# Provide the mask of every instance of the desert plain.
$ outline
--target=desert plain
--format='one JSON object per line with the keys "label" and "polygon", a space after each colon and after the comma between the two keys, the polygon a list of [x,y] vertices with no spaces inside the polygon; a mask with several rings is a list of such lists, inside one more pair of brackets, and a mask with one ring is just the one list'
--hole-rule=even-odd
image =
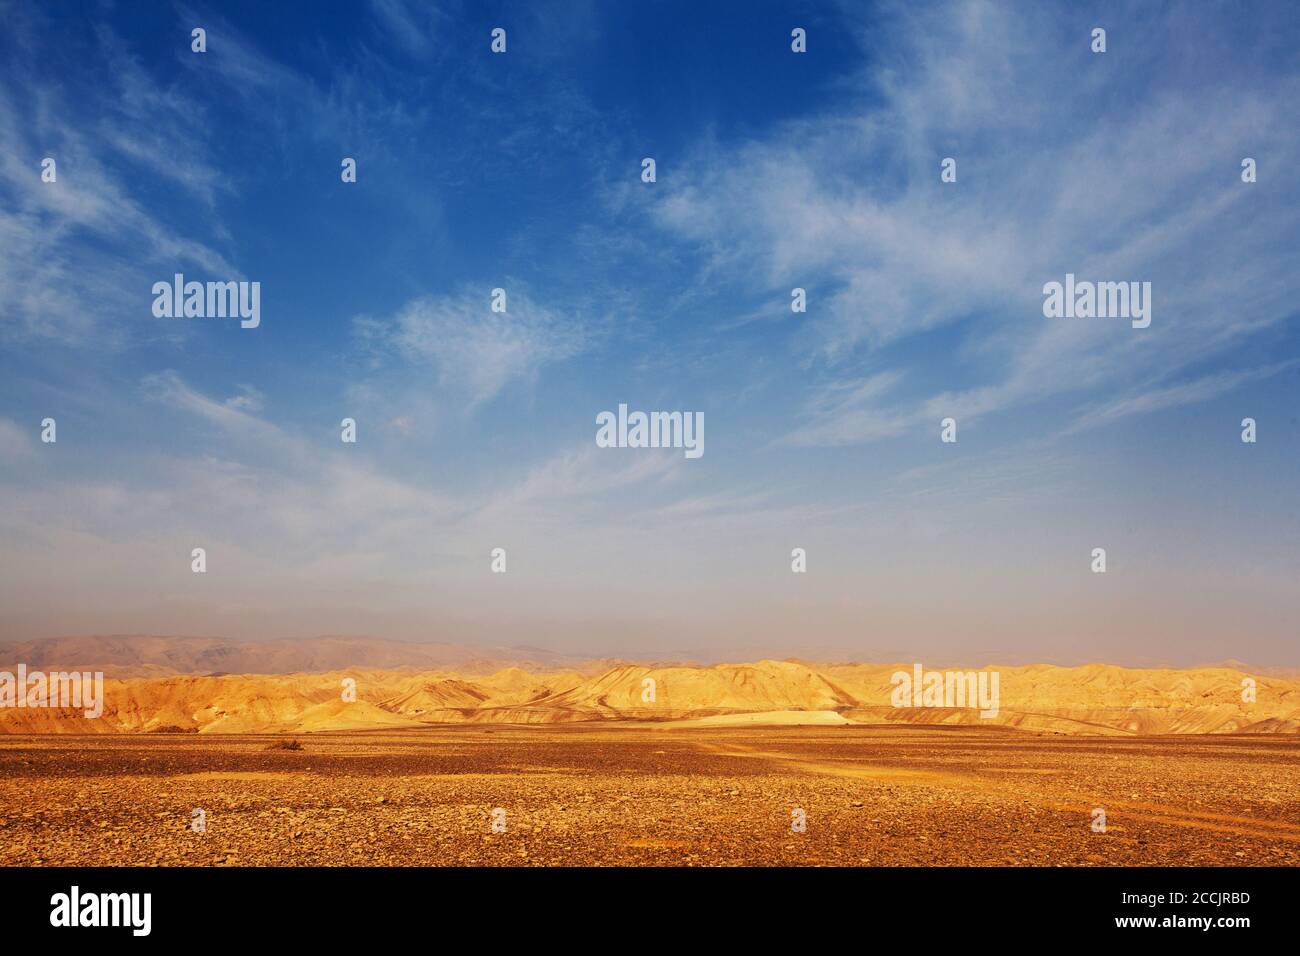
{"label": "desert plain", "polygon": [[[705,727],[570,724],[559,726],[466,725],[365,732],[329,732],[292,738],[264,735],[0,736],[0,864],[189,866],[402,865],[422,866],[717,865],[1300,865],[1300,743],[1294,736],[1232,735],[1125,738],[1029,734],[1004,728],[884,725]],[[805,832],[792,831],[795,810],[803,811]],[[1094,829],[1096,808],[1106,812],[1105,832]],[[204,833],[193,828],[193,810],[203,810]]]}

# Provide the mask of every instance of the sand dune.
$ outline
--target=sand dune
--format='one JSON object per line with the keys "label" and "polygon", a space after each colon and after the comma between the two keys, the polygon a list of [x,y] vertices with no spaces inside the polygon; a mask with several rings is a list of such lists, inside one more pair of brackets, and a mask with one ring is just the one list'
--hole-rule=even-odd
{"label": "sand dune", "polygon": [[[1047,665],[1001,668],[998,716],[984,719],[974,707],[893,707],[891,674],[910,665],[842,664],[817,666],[787,660],[705,667],[614,665],[593,676],[574,670],[505,668],[484,676],[451,671],[341,670],[312,674],[149,677],[107,680],[102,718],[90,719],[77,712],[39,708],[0,708],[1,733],[249,733],[379,729],[465,722],[547,724],[587,721],[668,721],[712,724],[803,723],[907,723],[1013,727],[1028,731],[1074,734],[1300,733],[1300,680],[1250,675],[1227,667],[1181,670],[1131,669],[1099,664],[1070,668]],[[1257,682],[1257,702],[1241,701],[1242,680],[1250,676]],[[356,701],[342,701],[344,679],[356,681]]]}

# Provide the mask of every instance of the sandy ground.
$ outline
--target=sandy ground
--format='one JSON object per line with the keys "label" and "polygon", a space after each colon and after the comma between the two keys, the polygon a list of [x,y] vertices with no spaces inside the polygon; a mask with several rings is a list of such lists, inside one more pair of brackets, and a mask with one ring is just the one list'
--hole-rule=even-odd
{"label": "sandy ground", "polygon": [[[1279,736],[1085,737],[1037,736],[1006,730],[880,726],[697,728],[616,725],[537,728],[475,726],[299,736],[303,750],[268,749],[277,737],[188,735],[0,738],[0,865],[915,865],[1300,864],[1300,739]],[[191,809],[206,811],[206,833],[191,831]],[[505,809],[505,833],[492,833],[492,810]],[[1105,809],[1107,832],[1093,832],[1092,810]],[[806,833],[791,832],[794,809],[805,811]]]}

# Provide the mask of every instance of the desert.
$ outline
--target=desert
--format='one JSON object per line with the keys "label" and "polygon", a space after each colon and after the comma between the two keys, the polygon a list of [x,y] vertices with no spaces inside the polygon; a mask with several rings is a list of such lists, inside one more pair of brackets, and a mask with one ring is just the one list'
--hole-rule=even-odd
{"label": "desert", "polygon": [[[397,664],[387,648],[369,648],[387,664],[293,673],[176,673],[213,646],[129,642],[102,646],[94,666],[107,668],[101,717],[55,707],[0,708],[0,865],[275,866],[376,864],[422,866],[722,865],[1001,866],[1300,865],[1300,682],[1288,674],[1254,675],[1234,666],[1176,669],[1035,665],[979,669],[998,676],[999,707],[899,706],[895,679],[905,665],[764,660],[741,664],[645,664],[603,661],[454,659],[428,667],[427,649],[398,649],[418,662]],[[255,648],[218,654],[226,662],[277,666]],[[45,646],[29,656],[52,671],[69,648]]]}
{"label": "desert", "polygon": [[[463,724],[297,736],[194,734],[0,736],[0,866],[259,866],[558,866],[591,865],[679,866],[997,866],[1300,865],[1300,741],[1290,735],[1125,736],[1042,735],[1013,729],[938,725],[678,727],[662,724],[571,723],[525,726]],[[804,811],[805,832],[791,830],[795,810]],[[1094,829],[1098,807],[1105,812],[1105,831]],[[195,810],[202,810],[203,832],[194,830]]]}

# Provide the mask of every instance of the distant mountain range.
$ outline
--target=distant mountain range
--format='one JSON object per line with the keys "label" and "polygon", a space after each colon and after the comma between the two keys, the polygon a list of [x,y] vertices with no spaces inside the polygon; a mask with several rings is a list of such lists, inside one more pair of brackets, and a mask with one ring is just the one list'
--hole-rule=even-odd
{"label": "distant mountain range", "polygon": [[[414,642],[363,636],[328,635],[300,638],[239,641],[215,637],[189,637],[154,635],[84,635],[0,643],[0,670],[11,670],[20,661],[30,668],[96,670],[117,678],[179,675],[278,674],[329,672],[350,668],[394,670],[452,668],[464,674],[488,674],[510,666],[531,669],[575,669],[592,672],[627,661],[628,657],[593,657],[562,654],[538,647],[513,645],[466,645],[444,642]],[[1199,664],[1198,668],[1223,669],[1287,679],[1300,678],[1300,667],[1254,667],[1236,660]],[[688,661],[643,655],[633,658],[642,663],[722,663],[727,659],[715,654]],[[957,662],[927,661],[927,666],[983,665],[988,660]],[[904,656],[907,651],[875,652],[870,659],[888,660]],[[836,660],[833,650],[825,649],[811,653],[818,662]],[[1023,666],[1042,662],[1018,659],[998,663]],[[1161,669],[1160,663],[1137,663],[1137,669]],[[802,653],[785,659],[807,659]]]}
{"label": "distant mountain range", "polygon": [[11,669],[20,661],[30,668],[97,670],[110,677],[138,677],[174,675],[271,674],[322,672],[354,667],[380,669],[455,667],[470,674],[509,666],[556,667],[578,664],[582,661],[539,648],[506,646],[490,647],[435,643],[414,643],[378,638],[329,636],[255,641],[233,641],[228,639],[137,635],[99,635],[40,639],[0,645],[0,669]]}

